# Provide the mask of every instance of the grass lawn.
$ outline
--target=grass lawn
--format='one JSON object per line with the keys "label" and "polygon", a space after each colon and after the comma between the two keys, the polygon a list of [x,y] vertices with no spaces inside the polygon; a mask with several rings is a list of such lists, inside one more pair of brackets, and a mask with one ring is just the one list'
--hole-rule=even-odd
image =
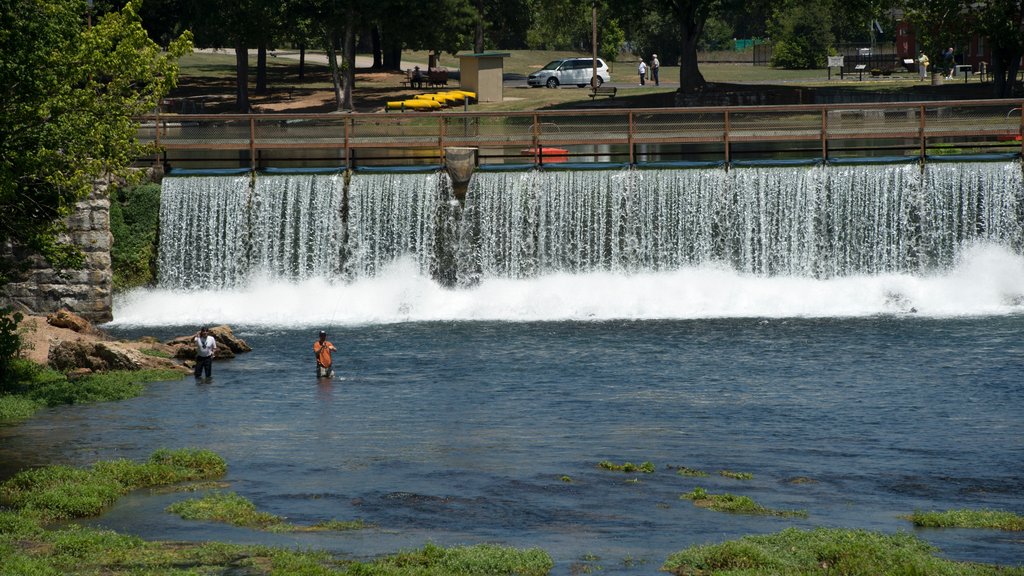
{"label": "grass lawn", "polygon": [[[603,97],[591,100],[588,88],[564,87],[557,89],[525,87],[525,77],[553,59],[582,55],[574,52],[510,50],[504,63],[507,82],[503,102],[474,104],[471,110],[501,112],[592,106],[609,107],[660,107],[673,105],[673,95],[679,80],[679,67],[661,66],[662,87],[636,85],[635,60],[625,58],[609,63],[618,93],[614,100]],[[701,63],[701,71],[707,81],[721,89],[742,89],[837,88],[860,91],[922,93],[940,90],[956,98],[988,97],[988,86],[974,81],[966,87],[959,81],[936,87],[918,81],[916,74],[900,73],[887,77],[848,75],[841,81],[834,72],[830,81],[826,70],[784,70],[744,63],[716,63]],[[293,50],[282,50],[267,60],[267,92],[255,92],[256,56],[250,58],[250,99],[254,110],[264,112],[321,113],[336,110],[330,72],[321,53],[308,52],[302,75],[299,79],[299,63]],[[221,113],[234,111],[234,84],[235,62],[233,52],[200,52],[182,58],[179,86],[172,93],[169,111]],[[361,112],[380,112],[388,101],[402,100],[433,89],[414,90],[401,85],[404,73],[396,71],[379,71],[358,67],[353,92],[355,110]],[[404,52],[403,63],[427,62],[427,52]],[[460,68],[458,58],[449,54],[439,56],[439,64],[452,70]],[[458,81],[452,81],[448,88],[459,88]],[[366,62],[366,55],[360,55],[360,62]]]}

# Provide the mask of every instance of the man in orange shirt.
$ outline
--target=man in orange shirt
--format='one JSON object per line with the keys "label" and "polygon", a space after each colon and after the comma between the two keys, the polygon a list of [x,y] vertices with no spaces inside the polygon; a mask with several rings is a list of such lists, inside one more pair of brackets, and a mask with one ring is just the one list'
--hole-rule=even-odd
{"label": "man in orange shirt", "polygon": [[329,378],[334,376],[334,372],[332,366],[332,361],[331,352],[336,350],[332,343],[326,340],[327,335],[325,331],[320,331],[318,341],[314,342],[313,347],[317,365],[317,378]]}

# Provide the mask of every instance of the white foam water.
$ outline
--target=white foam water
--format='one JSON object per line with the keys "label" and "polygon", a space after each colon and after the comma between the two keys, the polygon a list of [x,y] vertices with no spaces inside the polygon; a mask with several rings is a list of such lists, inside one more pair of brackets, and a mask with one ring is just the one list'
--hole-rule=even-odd
{"label": "white foam water", "polygon": [[488,278],[469,288],[446,288],[422,273],[414,259],[401,258],[372,277],[345,282],[315,278],[299,281],[255,279],[242,288],[189,290],[171,289],[139,289],[115,297],[113,326],[156,326],[225,323],[229,324],[292,327],[435,321],[471,321],[492,320],[516,322],[573,320],[726,318],[735,317],[855,317],[885,314],[911,314],[936,317],[1024,314],[1024,258],[999,244],[977,243],[962,250],[954,267],[929,275],[887,273],[823,279],[799,276],[762,276],[736,271],[725,266],[703,265],[662,272],[622,273],[604,272],[554,273],[526,279]]}

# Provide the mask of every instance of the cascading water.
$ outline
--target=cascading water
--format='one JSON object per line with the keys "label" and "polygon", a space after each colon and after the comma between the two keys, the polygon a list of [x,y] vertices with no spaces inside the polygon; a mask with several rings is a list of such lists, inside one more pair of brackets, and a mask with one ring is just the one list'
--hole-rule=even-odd
{"label": "cascading water", "polygon": [[386,266],[403,257],[413,258],[419,271],[426,275],[432,274],[439,256],[438,238],[445,238],[453,194],[450,180],[446,173],[355,173],[351,179],[348,195],[348,254],[345,269],[349,276],[358,278],[373,276]]}
{"label": "cascading water", "polygon": [[770,276],[784,275],[822,278],[893,272],[919,273],[951,263],[959,247],[972,239],[988,239],[1020,249],[1024,236],[1021,227],[1022,183],[1019,163],[930,164],[924,178],[917,164],[815,166],[811,167],[741,167],[727,171],[715,168],[476,174],[468,192],[462,254],[463,277],[523,277],[558,272],[574,273],[604,270],[628,272],[674,270],[683,266],[725,263],[737,271]]}
{"label": "cascading water", "polygon": [[297,174],[293,175],[262,175],[255,179],[252,232],[251,269],[268,277],[298,280],[313,278],[335,278],[340,271],[342,244],[342,203],[344,192],[344,176],[340,174],[326,175]]}
{"label": "cascading water", "polygon": [[234,285],[247,271],[247,252],[250,234],[248,211],[250,175],[238,176],[216,176],[165,178],[162,184],[160,214],[160,237],[158,259],[158,277],[161,287],[185,289]]}
{"label": "cascading water", "polygon": [[166,178],[161,207],[160,283],[169,288],[242,286],[254,275],[283,280],[370,278],[400,259],[410,260],[418,274],[465,286],[491,278],[532,278],[550,274],[663,272],[704,265],[723,265],[745,274],[823,278],[890,273],[919,274],[952,265],[963,247],[976,240],[992,241],[1019,253],[1024,249],[1024,186],[1019,162],[930,163],[923,172],[917,164],[853,165],[668,169],[481,171],[473,176],[462,213],[456,209],[447,173],[352,173],[346,193],[343,175],[256,175],[250,197],[250,177]]}

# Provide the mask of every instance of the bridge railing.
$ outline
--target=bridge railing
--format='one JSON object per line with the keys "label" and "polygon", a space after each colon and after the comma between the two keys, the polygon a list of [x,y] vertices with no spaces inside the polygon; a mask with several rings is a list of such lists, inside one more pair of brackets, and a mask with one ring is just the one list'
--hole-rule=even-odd
{"label": "bridge railing", "polygon": [[442,163],[446,147],[476,147],[478,164],[550,163],[555,161],[632,163],[685,161],[730,162],[737,160],[783,159],[826,160],[845,157],[886,156],[928,157],[946,154],[1022,153],[1024,124],[1021,112],[1022,100],[1002,100],[779,106],[561,110],[520,112],[439,112],[311,114],[164,114],[142,117],[139,138],[160,148],[159,159],[175,167],[352,167],[372,165],[406,166]]}

